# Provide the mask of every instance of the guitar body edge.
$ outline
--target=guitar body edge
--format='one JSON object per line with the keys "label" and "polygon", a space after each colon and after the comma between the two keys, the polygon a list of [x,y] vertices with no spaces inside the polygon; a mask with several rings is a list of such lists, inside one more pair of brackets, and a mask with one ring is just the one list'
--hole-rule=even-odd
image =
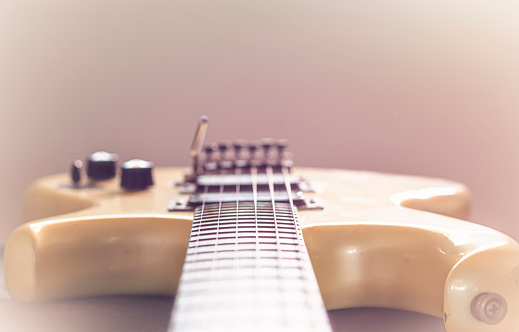
{"label": "guitar body edge", "polygon": [[[312,169],[297,169],[299,173],[315,183],[316,197],[323,201],[324,211],[301,211],[300,218],[306,243],[327,309],[366,306],[399,308],[443,317],[448,331],[511,331],[519,325],[519,247],[515,241],[500,233],[479,225],[431,213],[435,212],[456,217],[466,217],[470,205],[468,191],[462,185],[443,180],[388,175],[375,173]],[[117,180],[78,190],[69,187],[66,174],[45,178],[33,185],[26,196],[26,215],[32,218],[46,218],[21,225],[9,238],[5,251],[6,284],[13,299],[23,301],[45,301],[87,296],[118,294],[142,294],[169,295],[175,292],[182,268],[192,217],[184,212],[171,214],[164,211],[169,200],[175,196],[171,181],[182,177],[182,169],[157,169],[157,187],[142,193],[126,193],[117,188]],[[500,324],[487,324],[475,318],[471,311],[473,301],[480,293],[497,293],[506,297],[508,314]]]}

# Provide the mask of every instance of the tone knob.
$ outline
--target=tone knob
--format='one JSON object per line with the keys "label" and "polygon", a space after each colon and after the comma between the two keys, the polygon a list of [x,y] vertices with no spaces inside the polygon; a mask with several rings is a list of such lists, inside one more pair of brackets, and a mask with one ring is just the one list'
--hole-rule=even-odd
{"label": "tone knob", "polygon": [[90,180],[97,181],[108,180],[114,178],[116,174],[116,165],[119,158],[117,154],[102,151],[94,153],[90,156],[87,162],[87,175]]}
{"label": "tone knob", "polygon": [[121,187],[128,191],[137,191],[144,190],[153,185],[152,171],[154,164],[151,162],[139,159],[134,159],[123,163],[121,170]]}

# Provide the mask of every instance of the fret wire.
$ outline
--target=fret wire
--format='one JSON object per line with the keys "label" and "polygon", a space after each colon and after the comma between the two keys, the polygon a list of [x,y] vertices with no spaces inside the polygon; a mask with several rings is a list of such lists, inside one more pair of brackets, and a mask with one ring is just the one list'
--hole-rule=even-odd
{"label": "fret wire", "polygon": [[241,189],[240,185],[241,181],[240,182],[241,176],[241,170],[240,168],[236,168],[235,172],[235,176],[238,180],[236,184],[236,190],[237,196],[235,214],[236,214],[235,223],[235,250],[233,254],[233,279],[234,281],[237,275],[234,271],[238,270],[237,269],[238,246],[239,242],[239,224],[238,226],[239,218],[239,206],[240,202],[238,198],[239,197],[239,193]]}
{"label": "fret wire", "polygon": [[[266,217],[258,218],[258,223],[259,227],[268,228],[274,228],[274,225],[269,223],[273,219],[273,215],[267,218]],[[218,219],[209,218],[208,220],[201,224],[204,230],[213,230],[218,223]],[[292,218],[288,219],[285,217],[281,217],[281,220],[278,215],[279,224],[281,228],[291,229],[290,226],[293,226]],[[235,223],[236,217],[231,219],[227,219],[219,222],[221,229],[231,229]],[[238,218],[242,225],[252,227],[255,225],[255,219],[248,218],[244,219]],[[200,226],[200,223],[197,222],[192,225],[196,227]]]}
{"label": "fret wire", "polygon": [[297,216],[295,210],[294,204],[291,196],[292,194],[291,186],[289,176],[290,176],[288,168],[284,165],[281,170],[282,170],[283,178],[285,182],[285,186],[289,199],[289,203],[292,210],[292,214],[293,226],[296,231],[296,236],[300,250],[298,251],[298,255],[300,259],[299,261],[302,269],[304,268],[303,263],[304,265],[303,259],[309,256],[306,254],[304,257],[303,249],[306,253],[306,247],[303,239],[301,234],[302,230],[298,222]]}
{"label": "fret wire", "polygon": [[[283,177],[285,181],[285,185],[289,198],[290,208],[291,206],[292,212],[292,218],[296,232],[302,232],[300,225],[298,225],[298,221],[297,217],[295,213],[295,208],[292,197],[292,191],[289,176],[290,176],[288,168],[284,166],[283,168],[282,166],[282,171]],[[304,241],[302,238],[302,234],[298,234],[300,239],[300,241]],[[304,242],[300,244],[304,246]]]}
{"label": "fret wire", "polygon": [[[176,326],[193,327],[185,331],[195,331],[197,327],[210,328],[226,327],[226,331],[234,326],[253,326],[260,331],[265,330],[258,326],[266,326],[283,331],[316,330],[324,330],[328,327],[326,317],[307,315],[320,305],[315,296],[317,285],[311,286],[312,278],[305,275],[310,265],[305,249],[293,199],[289,193],[289,202],[281,203],[276,201],[275,191],[281,190],[273,181],[274,168],[267,166],[261,174],[269,179],[270,202],[258,200],[258,168],[253,166],[250,170],[250,176],[254,186],[243,189],[253,191],[253,202],[241,201],[238,194],[235,202],[224,202],[221,198],[218,203],[207,202],[204,197],[201,206],[196,209],[192,229],[195,239],[190,239],[182,279],[178,307],[181,314],[176,316]],[[241,314],[238,320],[244,322],[253,319],[253,325],[236,325],[227,323],[229,318],[227,314],[232,307]],[[288,194],[291,187],[287,182],[288,169],[283,169],[283,177]],[[242,180],[237,179],[236,192],[240,193]],[[219,196],[230,187],[221,184]],[[263,322],[255,312],[259,311],[268,320]],[[242,169],[236,169],[234,177],[242,176]],[[223,170],[220,175],[225,183],[224,175],[230,175]],[[212,325],[202,325],[206,318]],[[306,322],[300,326],[296,322]],[[228,295],[222,298],[221,292]],[[204,186],[204,193],[209,190]]]}
{"label": "fret wire", "polygon": [[[283,210],[278,209],[276,214],[283,216],[291,218],[292,216],[292,211],[289,210],[291,209]],[[206,219],[212,217],[217,216],[217,212],[208,211],[209,207],[206,207],[206,209],[204,213],[204,219]],[[273,212],[264,211],[260,211],[257,216],[264,217],[268,217],[272,216]],[[254,212],[252,211],[245,211],[241,210],[243,211],[239,211],[239,216],[254,216]],[[229,212],[234,213],[236,212],[234,206],[233,209],[228,210],[224,208],[221,210],[227,214],[229,214]],[[246,202],[241,201],[240,207],[246,208],[248,207],[244,204],[248,202]],[[195,215],[199,215],[197,212]]]}
{"label": "fret wire", "polygon": [[289,201],[292,212],[292,219],[295,231],[301,246],[304,248],[306,248],[303,241],[302,234],[298,232],[302,232],[300,225],[299,225],[297,216],[295,213],[295,207],[291,196],[291,186],[289,180],[289,171],[287,167],[282,167],[282,173],[285,180],[285,186],[289,196]]}
{"label": "fret wire", "polygon": [[[218,205],[218,214],[217,221],[215,238],[217,239],[219,238],[220,226],[220,220],[222,209],[222,199],[221,199],[220,198]],[[214,246],[213,257],[211,264],[211,271],[214,271],[217,264],[216,257],[218,251],[219,243],[217,240],[213,245]],[[225,190],[225,185],[222,183],[220,186],[220,195],[223,199],[224,188]],[[218,280],[213,278],[216,276],[213,272],[211,275],[211,281],[214,282]],[[208,302],[204,302],[204,306],[206,310],[209,305],[209,303]],[[220,171],[220,174],[222,177],[225,172],[222,168]],[[209,289],[207,286],[206,291],[207,289],[207,294],[209,294]]]}
{"label": "fret wire", "polygon": [[[284,268],[284,262],[282,258],[281,252],[281,248],[279,232],[276,215],[276,203],[274,190],[273,177],[273,171],[272,166],[266,166],[267,179],[268,178],[269,191],[271,195],[271,200],[273,215],[273,220],[275,227],[276,240],[278,259],[276,260],[278,273],[278,277],[282,278],[281,269]],[[281,303],[285,304],[285,296],[283,296]],[[285,291],[283,288],[279,288],[279,292],[282,293]],[[287,271],[282,271],[285,273]]]}
{"label": "fret wire", "polygon": [[[291,186],[289,178],[289,169],[285,165],[282,169],[282,173],[285,180],[285,186],[288,193],[291,208],[293,212],[293,218],[294,228],[298,233],[297,235],[300,249],[297,253],[298,257],[298,261],[302,270],[312,270],[313,268],[309,258],[305,243],[302,234],[302,230],[297,216],[295,207],[292,200],[291,191]],[[323,307],[324,307],[319,289],[315,275],[313,274],[306,274],[306,277],[312,279],[308,284],[309,286],[313,286],[313,288],[306,290],[310,293],[316,294],[313,299],[317,299],[320,303],[316,302],[312,304]],[[331,327],[329,321],[327,321],[328,327]],[[325,317],[326,319],[329,317]]]}
{"label": "fret wire", "polygon": [[[243,227],[241,228],[245,229],[249,228],[254,229],[255,227],[255,223],[253,219],[246,218],[248,219],[238,219]],[[258,229],[261,229],[263,231],[270,231],[276,227],[267,221],[258,221]],[[216,222],[211,221],[206,224],[202,222],[201,228],[202,226],[201,232],[210,232],[216,229]],[[281,220],[280,224],[278,228],[286,230],[294,230],[290,226],[294,225],[288,220]],[[234,223],[226,222],[220,224],[220,229],[225,229],[229,230],[233,229]],[[197,222],[196,227],[200,226]],[[226,232],[230,234],[230,231]]]}
{"label": "fret wire", "polygon": [[[203,226],[202,223],[197,224],[198,228],[196,231],[196,242],[195,247],[199,248],[199,242],[202,226]],[[199,207],[200,215],[202,215],[204,214],[204,210],[206,206],[206,204],[205,199],[204,199],[201,206]],[[207,193],[209,186],[205,186],[204,189],[204,193]],[[192,225],[192,233],[195,228],[193,227],[196,225]],[[198,255],[198,250],[195,254],[195,256]]]}
{"label": "fret wire", "polygon": [[[191,232],[192,234],[194,230],[195,232],[196,236],[196,241],[194,247],[196,248],[200,248],[199,243],[200,235],[203,223],[200,222],[198,225],[193,224]],[[200,216],[204,216],[204,211],[206,207],[205,195],[204,196],[204,198],[199,208],[195,210],[195,215],[198,214],[198,210]],[[204,194],[208,192],[209,188],[210,187],[206,185],[205,187],[204,185]],[[199,250],[196,250],[194,254],[195,258],[195,260],[197,256],[198,258]],[[183,273],[182,272],[183,278],[180,279],[186,279],[187,274]],[[173,312],[172,319],[174,319],[176,315],[177,316],[179,315],[174,313]],[[174,310],[176,311],[179,309],[175,305]],[[189,252],[189,245],[188,247],[188,253],[186,253],[186,259]],[[169,329],[168,327],[168,332],[171,330],[171,325]],[[181,280],[181,282],[186,282],[185,280]],[[207,290],[205,289],[205,293],[207,294]],[[197,230],[195,231],[195,227],[197,227]],[[190,237],[191,239],[191,234]]]}
{"label": "fret wire", "polygon": [[[256,238],[256,234],[261,238],[275,238],[275,233],[272,231],[259,231],[255,232],[254,230],[249,230],[245,231],[241,230],[238,230],[234,232],[223,232],[219,233],[228,235],[231,234],[235,234],[235,236],[220,236],[219,239],[224,240],[235,239],[239,234],[241,238]],[[288,239],[299,240],[293,232],[280,231],[279,233],[291,235],[295,235],[293,237],[284,235],[278,237],[281,239]],[[214,239],[215,232],[200,235],[200,241],[204,241],[210,239]],[[197,240],[190,240],[189,243],[195,243]]]}
{"label": "fret wire", "polygon": [[260,254],[260,242],[258,230],[258,212],[257,189],[257,168],[253,165],[250,170],[251,174],[251,178],[253,194],[254,206],[254,220],[255,224],[256,242],[255,255],[256,259],[255,262],[255,270],[254,279],[257,280],[259,279],[258,272],[261,267],[260,262],[261,257]]}

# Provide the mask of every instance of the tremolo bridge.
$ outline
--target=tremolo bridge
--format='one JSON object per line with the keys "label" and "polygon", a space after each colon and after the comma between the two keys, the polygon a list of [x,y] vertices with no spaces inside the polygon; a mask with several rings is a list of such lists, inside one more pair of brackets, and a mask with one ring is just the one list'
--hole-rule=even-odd
{"label": "tremolo bridge", "polygon": [[168,211],[189,211],[204,203],[247,201],[270,202],[273,198],[275,202],[287,203],[291,202],[300,209],[319,209],[323,208],[313,199],[307,198],[304,193],[313,191],[309,183],[299,176],[289,173],[293,164],[292,155],[286,151],[287,140],[264,139],[257,141],[236,140],[202,146],[205,133],[207,120],[202,118],[191,150],[192,166],[191,174],[186,175],[184,183],[178,184],[180,193],[191,195],[189,199],[173,199],[168,206]]}
{"label": "tremolo bridge", "polygon": [[[194,210],[194,218],[181,279],[168,331],[241,331],[255,328],[259,331],[331,331],[325,310],[302,236],[302,232],[297,215],[297,209],[319,208],[313,201],[305,199],[303,191],[310,188],[301,177],[291,174],[292,158],[286,151],[287,141],[269,139],[247,142],[242,140],[202,146],[208,119],[202,118],[196,134],[191,153],[193,169],[180,186],[180,192],[191,195],[188,200],[173,200],[169,205],[169,211]],[[236,321],[228,320],[230,311],[240,318]]]}

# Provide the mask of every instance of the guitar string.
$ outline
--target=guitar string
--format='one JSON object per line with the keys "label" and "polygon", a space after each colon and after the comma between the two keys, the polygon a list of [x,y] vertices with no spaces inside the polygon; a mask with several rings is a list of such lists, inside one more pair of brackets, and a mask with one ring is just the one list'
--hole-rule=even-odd
{"label": "guitar string", "polygon": [[[206,207],[206,198],[207,194],[209,191],[209,186],[207,183],[204,187],[202,202],[199,209],[199,221],[197,226],[196,235],[196,241],[193,246],[194,252],[194,256],[191,260],[191,261],[196,262],[198,261],[198,257],[200,252],[200,238],[202,230],[202,220],[204,216]],[[194,229],[191,230],[194,231]]]}
{"label": "guitar string", "polygon": [[281,266],[280,267],[281,247],[279,235],[279,230],[277,221],[275,193],[274,189],[273,170],[272,166],[266,166],[266,173],[268,182],[269,192],[271,197],[271,201],[273,214],[273,220],[275,229],[276,243],[277,253],[278,257],[277,264],[278,271],[280,270]]}
{"label": "guitar string", "polygon": [[[301,272],[306,271],[304,264],[304,251],[305,245],[303,241],[300,225],[298,225],[298,221],[296,212],[296,208],[293,201],[292,190],[290,178],[290,172],[287,166],[281,165],[281,171],[283,179],[285,185],[285,189],[287,193],[289,205],[291,211],[291,215],[293,223],[293,228],[296,234],[297,248],[296,252],[297,258],[297,263],[299,268]],[[306,273],[301,273],[301,277],[304,281],[306,278]]]}
{"label": "guitar string", "polygon": [[[296,208],[294,204],[291,184],[290,177],[290,172],[287,166],[282,166],[281,169],[285,186],[285,189],[287,193],[293,221],[294,227],[298,233],[297,234],[297,241],[299,246],[304,246],[304,241],[302,235],[302,229],[298,223],[298,219],[296,213]],[[301,254],[298,250],[298,255],[301,259]]]}
{"label": "guitar string", "polygon": [[[280,265],[281,259],[280,252],[281,248],[280,243],[280,237],[277,219],[274,179],[274,172],[272,166],[267,166],[265,169],[271,199],[273,219],[276,233],[276,247],[278,255],[276,260],[277,264],[277,268],[278,282],[282,278]],[[260,246],[259,248],[260,241],[258,225],[259,202],[258,187],[258,167],[251,165],[250,170],[253,195],[254,209],[254,218],[256,238],[256,266],[261,265]],[[216,256],[218,248],[218,238],[220,233],[221,219],[222,213],[228,210],[226,206],[225,211],[223,211],[222,206],[224,199],[225,184],[226,182],[224,177],[231,176],[230,172],[220,169],[219,174],[221,180],[220,185],[220,199],[218,203],[218,212],[216,232],[216,237],[211,270],[214,270],[214,263],[217,258]],[[289,171],[286,166],[281,168],[290,207],[296,232],[300,236],[296,236],[299,244],[302,238],[300,231],[297,227],[297,221],[295,213],[295,206],[293,201]],[[241,169],[235,168],[236,190],[236,237],[238,236],[241,183],[241,179],[242,173]],[[204,213],[207,208],[207,200],[209,189],[209,184],[205,184],[203,197],[200,210],[200,222],[197,226],[198,231],[195,245],[196,249],[199,249],[200,232],[202,229],[202,219],[204,219]],[[235,245],[234,270],[236,266],[236,256],[238,248]],[[299,259],[302,253],[297,250],[299,264],[304,263]],[[255,277],[257,278],[259,269],[255,269]],[[198,250],[194,253],[196,258],[200,254]],[[209,290],[207,287],[205,290],[207,295]],[[207,310],[207,302],[203,309]],[[213,276],[211,276],[209,281],[213,281]],[[238,245],[238,237],[235,238],[236,242]],[[282,287],[278,287],[280,291],[283,291]],[[235,273],[231,274],[234,280]],[[279,304],[287,306],[284,302]],[[257,286],[257,282],[252,285]]]}
{"label": "guitar string", "polygon": [[[302,233],[302,229],[297,216],[297,209],[294,204],[293,200],[292,189],[290,181],[290,169],[286,166],[282,166],[282,172],[286,190],[288,194],[294,227],[296,231],[296,236],[298,248],[297,252],[298,260],[298,266],[300,270],[306,272],[301,274],[302,280],[305,284],[306,294],[306,305],[309,309],[314,306],[313,304],[315,299],[320,300],[320,293],[311,292],[308,288],[318,287],[313,272],[313,268],[310,261]],[[313,327],[322,330],[326,329],[331,330],[331,327],[326,313],[320,322],[315,318],[320,316],[316,312],[316,315],[309,316],[308,318]],[[325,310],[323,305],[322,311]]]}
{"label": "guitar string", "polygon": [[[225,205],[225,196],[226,190],[225,185],[230,182],[226,181],[227,178],[233,175],[227,168],[220,168],[219,172],[220,184],[219,193],[220,197],[218,201],[218,213],[216,231],[214,239],[214,248],[212,262],[210,270],[212,283],[214,286],[214,278],[217,277],[219,269],[219,249],[220,237],[222,222],[222,217],[225,217],[230,211],[229,206]],[[241,185],[241,169],[234,167],[234,178],[236,182],[235,188],[236,202],[236,207],[235,211],[236,215],[235,224],[235,243],[233,255],[233,271],[236,271],[236,266],[238,262],[239,240],[239,209]],[[232,272],[231,276],[231,280],[236,280],[237,274]],[[223,155],[220,160],[224,160]],[[221,284],[219,288],[223,288]],[[231,289],[236,291],[236,288]]]}
{"label": "guitar string", "polygon": [[[200,237],[202,229],[202,222],[204,215],[206,207],[206,197],[208,193],[209,189],[209,184],[205,184],[203,188],[203,195],[201,204],[199,206],[199,222],[196,228],[192,227],[191,232],[189,237],[188,248],[188,253],[190,250],[190,255],[189,260],[192,262],[197,263],[200,251]],[[180,302],[186,297],[182,296],[180,292],[184,291],[180,286],[175,297],[175,301],[173,307],[172,314],[168,328],[168,332],[174,331],[178,321],[179,311],[184,304]],[[183,284],[185,279],[188,274],[183,271],[181,278],[179,282],[179,286]],[[191,237],[194,231],[196,234],[196,239],[192,245],[191,241],[193,240]],[[189,258],[186,254],[186,260]]]}
{"label": "guitar string", "polygon": [[239,255],[239,226],[240,228],[239,221],[240,198],[241,186],[241,169],[235,166],[235,173],[236,185],[235,189],[236,193],[236,207],[235,212],[236,216],[235,223],[235,244],[233,262],[233,268],[232,279],[236,281],[237,274],[236,272],[238,263]]}
{"label": "guitar string", "polygon": [[[255,246],[255,269],[254,276],[255,280],[259,279],[258,273],[261,268],[260,243],[259,241],[258,220],[258,202],[257,197],[258,199],[257,192],[257,168],[251,164],[250,170],[253,195],[254,214],[255,234],[256,245]],[[252,161],[252,154],[249,159]],[[257,285],[257,283],[254,284]]]}
{"label": "guitar string", "polygon": [[[282,294],[286,292],[283,272],[286,265],[282,254],[280,237],[278,225],[278,220],[276,208],[275,190],[274,183],[273,167],[271,165],[267,165],[266,170],[268,181],[269,191],[271,196],[271,200],[275,230],[276,238],[276,249],[277,255],[276,264],[278,285],[277,290]],[[278,298],[279,304],[282,308],[289,308],[287,301],[286,296],[282,295]],[[285,316],[283,316],[283,322],[284,326],[288,326],[288,322]],[[268,163],[268,156],[265,161]]]}
{"label": "guitar string", "polygon": [[[210,281],[208,285],[212,285],[213,288],[215,284],[215,281],[218,286],[218,279],[214,279],[217,274],[212,272],[219,270],[217,268],[218,262],[217,255],[218,257],[219,243],[220,231],[222,212],[222,206],[224,197],[225,183],[225,177],[228,175],[225,169],[219,168],[218,175],[221,180],[219,191],[220,198],[218,201],[218,211],[216,228],[216,232],[214,236],[214,246],[211,264],[210,271],[208,272],[210,277],[209,278]],[[204,306],[205,312],[208,312],[209,301],[205,301]],[[208,286],[207,291],[208,295],[210,290]]]}
{"label": "guitar string", "polygon": [[[312,272],[302,274],[303,280],[307,281],[309,285],[317,285],[317,281],[313,274],[308,273],[313,273],[313,268],[310,261],[302,233],[302,228],[297,217],[296,211],[297,211],[293,201],[292,190],[290,179],[290,169],[286,166],[282,166],[282,172],[286,190],[289,198],[289,202],[292,213],[292,218],[297,234],[297,238],[298,248],[297,252],[299,264],[299,268],[303,271],[312,271]],[[327,329],[331,331],[331,326],[327,314],[323,316],[324,321],[320,323],[315,320],[315,316],[311,316],[313,325],[322,329]],[[313,278],[313,282],[308,280]],[[311,304],[307,302],[307,305],[311,306]],[[314,296],[320,296],[320,293]],[[324,310],[324,303],[323,306],[323,311]]]}

